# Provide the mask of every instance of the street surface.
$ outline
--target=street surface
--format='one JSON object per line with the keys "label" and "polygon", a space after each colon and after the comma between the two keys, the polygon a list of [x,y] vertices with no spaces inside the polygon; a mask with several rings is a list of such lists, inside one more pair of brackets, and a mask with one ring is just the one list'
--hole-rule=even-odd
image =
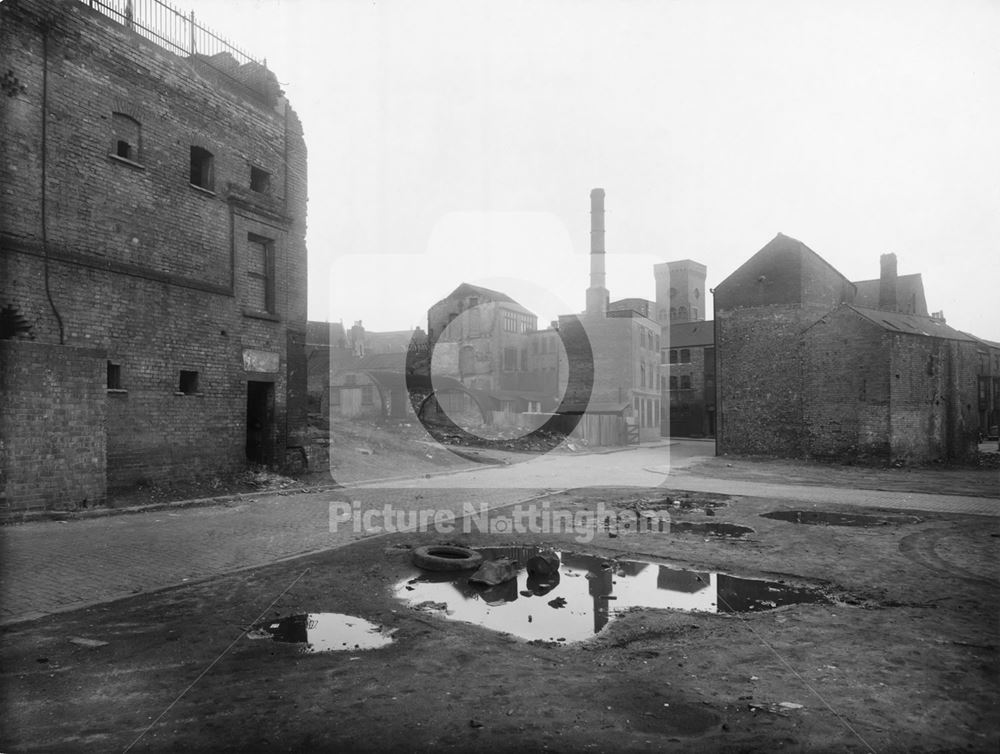
{"label": "street surface", "polygon": [[687,468],[698,460],[714,453],[714,444],[706,441],[676,441],[599,454],[547,454],[517,464],[408,480],[351,485],[348,489],[315,493],[260,493],[217,505],[171,509],[66,521],[41,521],[0,527],[0,624],[7,624],[209,578],[347,544],[366,535],[349,527],[330,528],[330,503],[356,499],[367,505],[391,504],[400,508],[439,509],[460,513],[466,503],[493,508],[524,501],[548,491],[582,487],[624,486],[657,487],[758,497],[809,504],[836,504],[995,516],[1000,514],[996,501],[987,498],[713,479],[696,475]]}

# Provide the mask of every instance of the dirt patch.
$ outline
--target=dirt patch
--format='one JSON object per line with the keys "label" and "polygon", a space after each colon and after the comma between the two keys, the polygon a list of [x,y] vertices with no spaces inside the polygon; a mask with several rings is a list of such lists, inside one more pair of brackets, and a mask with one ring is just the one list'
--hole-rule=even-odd
{"label": "dirt patch", "polygon": [[[758,517],[774,504],[744,497],[721,509],[728,521],[757,529],[745,539],[675,537],[653,534],[614,537],[597,530],[585,550],[605,558],[658,560],[679,568],[822,586],[831,604],[788,605],[764,612],[726,615],[659,609],[629,610],[594,638],[568,646],[533,643],[410,608],[393,597],[392,587],[411,572],[410,553],[415,546],[442,543],[438,536],[409,534],[363,540],[349,547],[194,585],[8,627],[0,633],[0,687],[5,724],[0,739],[3,750],[122,750],[141,736],[135,751],[183,750],[516,751],[548,749],[567,751],[770,751],[780,749],[827,751],[995,750],[1000,743],[997,640],[997,523],[980,517],[928,514],[911,527],[854,528],[794,526]],[[261,619],[322,612],[356,615],[394,631],[392,645],[369,651],[302,654],[294,644],[249,640],[244,631]],[[575,537],[540,534],[524,543],[579,550]],[[506,544],[494,536],[457,534],[450,540],[474,547]],[[632,501],[637,491],[606,491],[608,502]],[[700,506],[685,515],[705,516]]]}

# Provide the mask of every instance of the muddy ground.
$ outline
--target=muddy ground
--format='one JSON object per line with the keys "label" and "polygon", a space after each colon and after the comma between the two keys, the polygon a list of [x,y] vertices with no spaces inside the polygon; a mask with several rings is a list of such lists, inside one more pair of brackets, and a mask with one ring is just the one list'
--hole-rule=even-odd
{"label": "muddy ground", "polygon": [[[995,518],[919,513],[915,521],[866,528],[804,525],[760,517],[761,513],[796,509],[794,503],[633,489],[569,491],[547,500],[553,510],[591,510],[596,502],[614,503],[622,512],[668,508],[673,522],[743,524],[754,531],[740,540],[693,533],[616,533],[599,527],[592,542],[582,543],[579,531],[568,535],[396,534],[364,539],[346,548],[111,604],[8,627],[0,633],[0,686],[3,715],[0,751],[22,751],[364,751],[997,751],[1000,741],[997,643],[1000,525]],[[475,545],[545,542],[559,549],[620,558],[635,556],[678,567],[765,578],[814,589],[828,601],[739,614],[636,609],[616,618],[598,635],[584,642],[532,642],[447,619],[439,611],[415,610],[391,596],[394,586],[414,576],[411,548],[444,540]],[[372,650],[305,654],[301,645],[248,639],[245,632],[256,619],[335,611],[367,618],[395,631],[392,646]],[[830,506],[829,510],[873,514],[872,510]],[[543,598],[537,598],[539,611],[554,610]]]}

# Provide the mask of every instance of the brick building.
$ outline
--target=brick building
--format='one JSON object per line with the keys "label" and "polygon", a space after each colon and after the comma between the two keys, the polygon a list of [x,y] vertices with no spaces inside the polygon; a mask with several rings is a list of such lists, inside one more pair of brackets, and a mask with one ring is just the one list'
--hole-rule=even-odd
{"label": "brick building", "polygon": [[871,280],[853,283],[801,242],[780,234],[715,288],[715,333],[720,421],[717,452],[917,461],[966,457],[974,452],[984,421],[995,415],[994,380],[1000,365],[1000,348],[948,326],[940,315],[929,318],[920,276],[897,276],[895,254],[883,255],[877,289]]}
{"label": "brick building", "polygon": [[504,414],[535,413],[553,410],[558,403],[559,385],[558,337],[554,330],[539,330],[536,315],[504,293],[479,286],[464,283],[428,309],[428,338],[434,342],[433,361],[431,365],[432,378],[448,377],[456,380],[469,389],[485,395],[491,410]]}
{"label": "brick building", "polygon": [[705,265],[688,259],[654,265],[657,320],[662,327],[661,375],[661,431],[664,436],[687,437],[715,436],[716,398],[714,335],[714,322],[704,320],[707,270]]}
{"label": "brick building", "polygon": [[3,506],[9,511],[100,504],[109,491],[144,482],[171,482],[234,472],[250,462],[283,465],[300,463],[306,415],[305,331],[306,327],[306,153],[301,126],[270,71],[233,48],[211,49],[206,31],[188,26],[184,36],[203,54],[146,38],[159,31],[149,19],[71,0],[11,0],[0,6],[0,69],[6,73],[1,94],[4,139],[0,140],[0,306],[16,327],[5,329],[0,366],[4,403],[0,429]]}

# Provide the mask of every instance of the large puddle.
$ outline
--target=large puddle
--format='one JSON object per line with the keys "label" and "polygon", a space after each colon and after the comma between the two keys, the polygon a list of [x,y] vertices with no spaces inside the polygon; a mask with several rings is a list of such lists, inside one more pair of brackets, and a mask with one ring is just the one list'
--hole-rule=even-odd
{"label": "large puddle", "polygon": [[882,515],[841,513],[818,511],[779,511],[761,514],[761,517],[800,524],[813,525],[823,525],[857,527],[874,527],[915,523],[919,523],[921,519],[915,516],[903,515]]}
{"label": "large puddle", "polygon": [[358,617],[336,613],[312,613],[295,615],[273,620],[265,621],[255,626],[247,635],[250,639],[271,639],[278,642],[300,644],[305,653],[336,651],[350,651],[380,648],[392,643],[391,632],[378,625]]}
{"label": "large puddle", "polygon": [[[438,612],[452,620],[472,623],[530,640],[565,642],[579,641],[594,635],[619,614],[637,607],[720,613],[739,613],[771,609],[786,604],[829,602],[821,593],[776,582],[741,578],[713,572],[677,569],[656,562],[635,560],[611,560],[590,555],[559,552],[562,563],[557,576],[546,584],[530,578],[522,566],[516,578],[492,588],[468,582],[471,571],[448,573],[416,572],[394,585],[394,594],[411,607]],[[523,564],[539,551],[532,547],[476,548],[487,559],[506,557]]]}

